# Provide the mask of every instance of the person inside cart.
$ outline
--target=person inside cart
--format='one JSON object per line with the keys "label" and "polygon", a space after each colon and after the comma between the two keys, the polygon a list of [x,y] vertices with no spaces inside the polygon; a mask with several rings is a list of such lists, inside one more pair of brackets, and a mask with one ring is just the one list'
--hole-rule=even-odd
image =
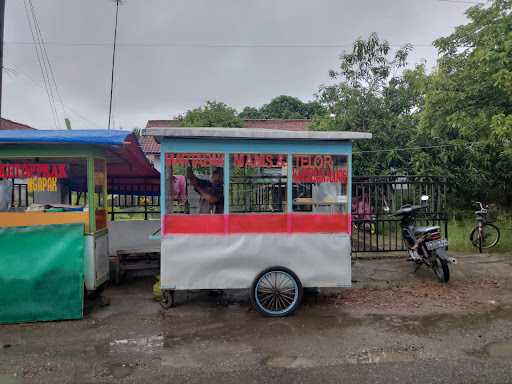
{"label": "person inside cart", "polygon": [[187,177],[194,189],[200,196],[200,206],[199,213],[202,214],[211,213],[218,214],[222,214],[224,206],[223,185],[223,170],[220,168],[214,168],[210,180],[204,180],[199,178],[194,174],[190,164],[187,168]]}

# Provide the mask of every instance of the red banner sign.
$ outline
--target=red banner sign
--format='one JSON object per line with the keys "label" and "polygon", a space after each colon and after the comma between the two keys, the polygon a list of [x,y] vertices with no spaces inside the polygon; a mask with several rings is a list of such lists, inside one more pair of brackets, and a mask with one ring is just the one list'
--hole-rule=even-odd
{"label": "red banner sign", "polygon": [[209,166],[218,167],[224,167],[224,154],[210,153],[179,153],[175,154],[171,153],[165,153],[165,163],[167,167],[171,167],[178,166],[186,167],[190,164],[194,168],[211,167]]}
{"label": "red banner sign", "polygon": [[233,154],[233,168],[279,168],[286,167],[287,163],[287,156],[282,154],[275,155],[269,154],[245,154],[240,153],[236,154]]}
{"label": "red banner sign", "polygon": [[347,183],[347,170],[345,167],[335,166],[331,155],[294,155],[294,166],[292,170],[292,179],[294,183]]}
{"label": "red banner sign", "polygon": [[306,168],[294,168],[292,171],[292,179],[294,183],[340,183],[345,184],[347,181],[347,173],[346,169],[330,169],[311,167]]}
{"label": "red banner sign", "polygon": [[61,179],[68,178],[66,167],[66,164],[59,164],[55,163],[51,164],[47,163],[4,163],[0,165],[0,179],[25,178],[50,178]]}

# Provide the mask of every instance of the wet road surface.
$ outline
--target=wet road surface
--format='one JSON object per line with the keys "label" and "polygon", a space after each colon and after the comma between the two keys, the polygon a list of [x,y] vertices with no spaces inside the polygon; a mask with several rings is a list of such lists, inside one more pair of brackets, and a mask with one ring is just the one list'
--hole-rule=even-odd
{"label": "wet road surface", "polygon": [[181,294],[178,308],[163,311],[152,298],[151,279],[138,279],[107,289],[104,295],[110,299],[109,307],[93,301],[84,320],[0,326],[0,384],[31,382],[44,383],[67,382],[81,383],[106,382],[195,382],[199,383],[236,382],[334,382],[431,383],[512,382],[512,268],[507,258],[499,259],[465,258],[448,286],[439,285],[427,272],[410,275],[410,267],[402,260],[357,261],[354,267],[354,289],[323,292],[320,296],[308,295],[297,313],[292,317],[280,319],[263,318],[250,308],[244,292],[229,292],[222,300],[204,293]]}

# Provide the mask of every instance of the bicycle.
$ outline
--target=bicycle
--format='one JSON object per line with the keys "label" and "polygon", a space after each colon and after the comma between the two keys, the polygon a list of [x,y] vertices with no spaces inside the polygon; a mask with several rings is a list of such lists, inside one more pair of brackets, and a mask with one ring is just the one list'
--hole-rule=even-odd
{"label": "bicycle", "polygon": [[500,231],[498,227],[492,223],[492,221],[489,217],[489,212],[488,205],[484,208],[481,202],[474,202],[480,209],[475,212],[477,224],[473,229],[470,235],[470,240],[474,246],[478,248],[480,253],[482,253],[482,249],[488,249],[493,247],[499,242],[500,236]]}

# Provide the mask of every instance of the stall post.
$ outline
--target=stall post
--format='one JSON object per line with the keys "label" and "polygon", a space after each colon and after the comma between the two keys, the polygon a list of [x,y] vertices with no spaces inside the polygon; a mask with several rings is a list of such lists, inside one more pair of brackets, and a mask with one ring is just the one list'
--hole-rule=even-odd
{"label": "stall post", "polygon": [[87,160],[87,201],[89,212],[89,233],[94,233],[96,229],[95,226],[95,194],[94,171],[94,157],[88,157]]}

